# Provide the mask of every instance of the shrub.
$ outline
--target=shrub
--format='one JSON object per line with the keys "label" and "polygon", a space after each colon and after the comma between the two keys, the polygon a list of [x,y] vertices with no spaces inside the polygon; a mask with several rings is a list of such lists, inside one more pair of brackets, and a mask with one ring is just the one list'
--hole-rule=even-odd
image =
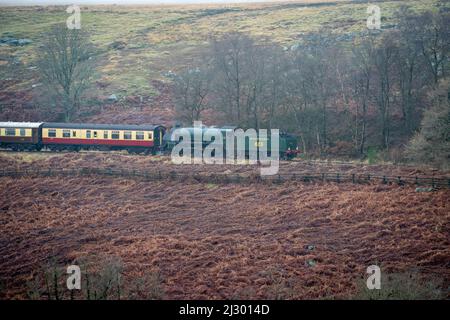
{"label": "shrub", "polygon": [[369,147],[367,151],[367,159],[369,164],[375,164],[377,162],[378,158],[378,154],[376,148],[372,147]]}
{"label": "shrub", "polygon": [[65,268],[60,266],[54,261],[42,267],[40,271],[28,283],[28,297],[33,300],[42,299],[54,300],[69,299],[103,300],[116,299],[162,299],[164,295],[161,278],[159,272],[150,272],[141,277],[132,279],[123,278],[123,263],[118,257],[102,256],[100,257],[89,257],[78,260],[75,264],[79,265],[81,270],[81,290],[68,290],[66,286],[67,275]]}
{"label": "shrub", "polygon": [[449,162],[450,158],[450,83],[448,80],[441,83],[439,87],[433,94],[433,104],[431,108],[425,111],[421,124],[421,130],[411,140],[406,150],[407,158],[413,162],[420,163],[429,163],[440,167],[447,170],[450,166]]}
{"label": "shrub", "polygon": [[161,277],[159,272],[151,272],[141,277],[133,279],[128,287],[127,298],[131,299],[135,299],[156,300],[164,298],[164,290],[163,290]]}
{"label": "shrub", "polygon": [[371,290],[367,289],[366,282],[365,280],[360,282],[358,288],[358,292],[354,298],[360,300],[430,300],[443,299],[444,295],[441,287],[443,282],[431,277],[425,277],[416,272],[412,272],[410,273],[397,273],[382,275],[381,280],[381,289],[375,289]]}

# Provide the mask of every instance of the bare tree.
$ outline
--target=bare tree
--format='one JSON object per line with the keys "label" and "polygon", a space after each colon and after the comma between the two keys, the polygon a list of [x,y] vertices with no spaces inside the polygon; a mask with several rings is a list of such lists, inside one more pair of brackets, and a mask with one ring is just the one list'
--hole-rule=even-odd
{"label": "bare tree", "polygon": [[305,77],[305,83],[306,94],[315,110],[309,113],[313,118],[315,125],[315,135],[317,146],[322,154],[329,145],[329,118],[331,103],[331,98],[335,96],[339,91],[337,81],[338,77],[336,73],[337,69],[330,57],[336,54],[334,47],[336,44],[332,35],[325,31],[308,43],[306,45],[301,56],[297,56],[297,63],[303,64],[303,77]]}
{"label": "bare tree", "polygon": [[196,120],[199,120],[202,112],[207,106],[207,96],[210,90],[210,85],[212,77],[208,67],[196,67],[198,68],[189,69],[176,76],[174,84],[175,102],[179,113],[182,119],[191,123]]}
{"label": "bare tree", "polygon": [[302,149],[305,154],[308,151],[310,146],[314,143],[314,133],[316,126],[316,118],[314,110],[313,89],[310,79],[311,70],[310,69],[311,64],[308,61],[308,56],[303,48],[296,50],[292,55],[289,68],[287,74],[285,83],[286,91],[286,98],[285,103],[287,106],[287,113],[284,119],[287,120],[291,117],[295,120],[295,127],[294,131],[299,135],[302,143]]}
{"label": "bare tree", "polygon": [[203,65],[199,63],[200,72],[183,75],[178,81],[177,105],[188,112],[190,119],[198,118],[207,102],[225,114],[225,121],[244,127],[275,127],[295,133],[300,139],[303,151],[325,153],[334,152],[363,155],[370,146],[379,146],[387,150],[392,145],[399,145],[407,141],[419,125],[422,114],[427,105],[426,92],[448,74],[449,16],[446,12],[418,14],[404,8],[397,14],[398,28],[378,32],[370,32],[354,41],[351,55],[348,45],[341,45],[341,36],[326,31],[319,34],[309,35],[290,47],[282,47],[261,37],[256,38],[240,33],[230,33],[210,40],[208,61],[211,65],[212,77],[203,72]]}
{"label": "bare tree", "polygon": [[88,86],[93,69],[91,61],[93,55],[93,51],[86,33],[77,29],[69,29],[64,25],[57,25],[50,30],[46,35],[43,43],[39,50],[39,59],[38,64],[41,75],[48,89],[49,96],[53,101],[57,101],[63,109],[65,121],[70,121],[80,107],[82,96]]}
{"label": "bare tree", "polygon": [[418,91],[420,84],[416,85],[418,81],[421,77],[418,73],[420,65],[420,44],[415,38],[415,34],[417,34],[419,26],[415,25],[414,21],[411,17],[411,13],[405,9],[404,9],[399,12],[400,18],[399,28],[400,34],[400,42],[396,65],[399,71],[398,76],[401,101],[401,106],[404,122],[404,126],[407,133],[412,132],[414,128],[413,119],[415,112],[415,101],[414,96]]}
{"label": "bare tree", "polygon": [[377,73],[376,74],[376,89],[375,98],[379,113],[380,122],[381,128],[382,146],[388,150],[390,143],[391,118],[392,90],[395,55],[397,54],[397,48],[393,38],[389,33],[382,40],[376,48],[374,62]]}
{"label": "bare tree", "polygon": [[449,58],[450,42],[450,14],[426,12],[416,17],[414,21],[416,25],[421,26],[417,35],[422,52],[429,70],[433,76],[434,82],[436,85],[440,78],[446,76],[447,60]]}
{"label": "bare tree", "polygon": [[289,67],[289,58],[287,53],[283,52],[281,47],[274,45],[268,46],[268,54],[267,52],[268,62],[267,73],[266,78],[267,92],[264,98],[266,114],[267,119],[266,124],[269,129],[274,128],[276,117],[280,115],[285,115],[286,112],[283,107],[287,100],[287,94],[288,94],[286,86]]}
{"label": "bare tree", "polygon": [[[364,39],[353,48],[353,53],[357,67],[357,69],[354,74],[354,80],[356,103],[356,119],[355,140],[358,150],[361,155],[364,153],[366,141],[368,104],[369,104],[371,83],[374,67],[373,63],[374,57],[374,40],[370,35]],[[360,132],[358,134],[359,126],[361,126]]]}
{"label": "bare tree", "polygon": [[280,93],[281,77],[280,73],[283,67],[281,52],[277,46],[272,44],[266,40],[260,39],[259,43],[253,43],[247,47],[245,57],[242,61],[246,72],[241,88],[243,99],[241,105],[245,115],[244,123],[248,126],[258,129],[263,125],[270,126],[271,118],[276,112],[276,107],[279,103]]}
{"label": "bare tree", "polygon": [[248,93],[243,92],[244,83],[249,75],[248,64],[248,54],[254,44],[253,39],[246,35],[239,33],[229,33],[220,38],[211,38],[210,44],[212,53],[214,67],[216,75],[216,80],[214,90],[217,97],[217,105],[228,115],[228,119],[239,125],[243,125],[242,112],[242,105],[248,104],[244,99],[249,97]]}

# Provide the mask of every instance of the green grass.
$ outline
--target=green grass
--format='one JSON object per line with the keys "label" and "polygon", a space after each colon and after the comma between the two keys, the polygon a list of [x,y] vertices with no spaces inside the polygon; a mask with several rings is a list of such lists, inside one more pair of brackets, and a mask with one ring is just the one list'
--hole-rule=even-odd
{"label": "green grass", "polygon": [[[283,45],[289,45],[298,41],[301,35],[325,29],[341,34],[366,30],[366,3],[351,4],[343,2],[341,3],[306,7],[302,5],[290,4],[261,4],[162,6],[82,6],[81,11],[82,28],[90,32],[92,41],[100,50],[97,69],[97,80],[109,85],[104,89],[99,89],[99,94],[107,95],[115,93],[121,96],[134,95],[151,95],[155,93],[150,83],[151,78],[165,80],[163,74],[169,70],[178,70],[189,62],[189,57],[205,44],[209,35],[213,33],[220,34],[232,31],[247,32],[255,36],[265,36]],[[15,68],[7,68],[0,64],[0,78],[14,78],[18,81],[10,90],[28,89],[35,81],[36,73],[29,72],[27,68],[33,65],[36,58],[35,47],[40,44],[41,35],[56,23],[64,23],[69,15],[65,11],[66,6],[42,8],[32,7],[13,8],[9,7],[0,7],[0,36],[12,36],[20,38],[30,38],[35,42],[31,45],[22,47],[0,46],[0,62],[18,58],[22,63],[22,71]],[[407,4],[419,12],[437,7],[440,0],[405,1],[386,1],[379,4],[384,24],[391,24],[394,12],[402,5]],[[119,51],[110,47],[114,41],[123,41],[127,46]]]}

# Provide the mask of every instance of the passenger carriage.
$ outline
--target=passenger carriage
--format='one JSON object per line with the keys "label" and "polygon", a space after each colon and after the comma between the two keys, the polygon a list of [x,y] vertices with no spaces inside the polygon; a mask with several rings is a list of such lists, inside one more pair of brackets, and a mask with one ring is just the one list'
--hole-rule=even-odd
{"label": "passenger carriage", "polygon": [[40,144],[41,138],[41,128],[43,124],[42,122],[0,122],[0,148],[9,148],[15,151],[28,150],[40,150],[41,146]]}
{"label": "passenger carriage", "polygon": [[54,123],[44,123],[42,127],[42,145],[54,151],[63,150],[73,150],[77,151],[81,149],[114,150],[126,150],[131,153],[154,153],[160,149],[162,140],[165,130],[164,126],[156,125],[122,125],[94,124]]}

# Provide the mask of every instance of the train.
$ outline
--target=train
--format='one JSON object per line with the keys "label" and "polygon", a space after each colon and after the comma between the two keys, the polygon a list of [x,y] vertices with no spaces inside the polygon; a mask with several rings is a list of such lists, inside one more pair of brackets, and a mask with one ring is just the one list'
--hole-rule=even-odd
{"label": "train", "polygon": [[[124,150],[132,154],[147,154],[168,153],[180,140],[174,137],[173,131],[181,127],[177,126],[169,130],[164,125],[147,125],[72,123],[32,122],[0,122],[0,148],[16,151],[40,151],[46,149],[53,151],[67,151],[96,150],[105,151]],[[280,159],[291,159],[299,154],[296,138],[289,134],[282,132],[279,139],[279,145]],[[219,130],[224,136],[229,130],[234,131],[238,127],[201,127],[202,135],[207,130]],[[250,142],[260,147],[265,143],[270,144],[270,138],[264,140],[257,137],[256,141],[246,141],[245,148],[246,155]],[[186,129],[193,134],[193,128],[180,128]],[[209,143],[204,143],[204,148]],[[227,147],[224,141],[224,149]]]}
{"label": "train", "polygon": [[[202,127],[187,127],[183,128],[175,127],[168,131],[163,137],[166,150],[172,150],[173,147],[179,143],[181,139],[177,137],[173,134],[176,129],[183,129],[189,133],[191,141],[191,151],[194,147],[194,132],[196,129],[200,131],[203,138],[207,134],[210,136],[222,136],[223,156],[226,156],[227,148],[227,138],[226,140],[227,133],[234,133],[235,130],[240,129],[239,127],[230,126],[218,127],[210,127],[204,126]],[[249,150],[251,145],[257,148],[266,148],[268,154],[270,155],[271,145],[271,136],[269,133],[266,137],[257,136],[255,137],[246,136],[243,145],[239,146],[235,141],[234,146],[232,151],[235,156],[239,153],[244,154],[247,158],[249,155]],[[297,156],[300,152],[297,145],[297,139],[293,136],[285,132],[280,132],[279,137],[279,158],[289,160]],[[203,149],[211,142],[205,138],[202,142],[202,147]]]}

